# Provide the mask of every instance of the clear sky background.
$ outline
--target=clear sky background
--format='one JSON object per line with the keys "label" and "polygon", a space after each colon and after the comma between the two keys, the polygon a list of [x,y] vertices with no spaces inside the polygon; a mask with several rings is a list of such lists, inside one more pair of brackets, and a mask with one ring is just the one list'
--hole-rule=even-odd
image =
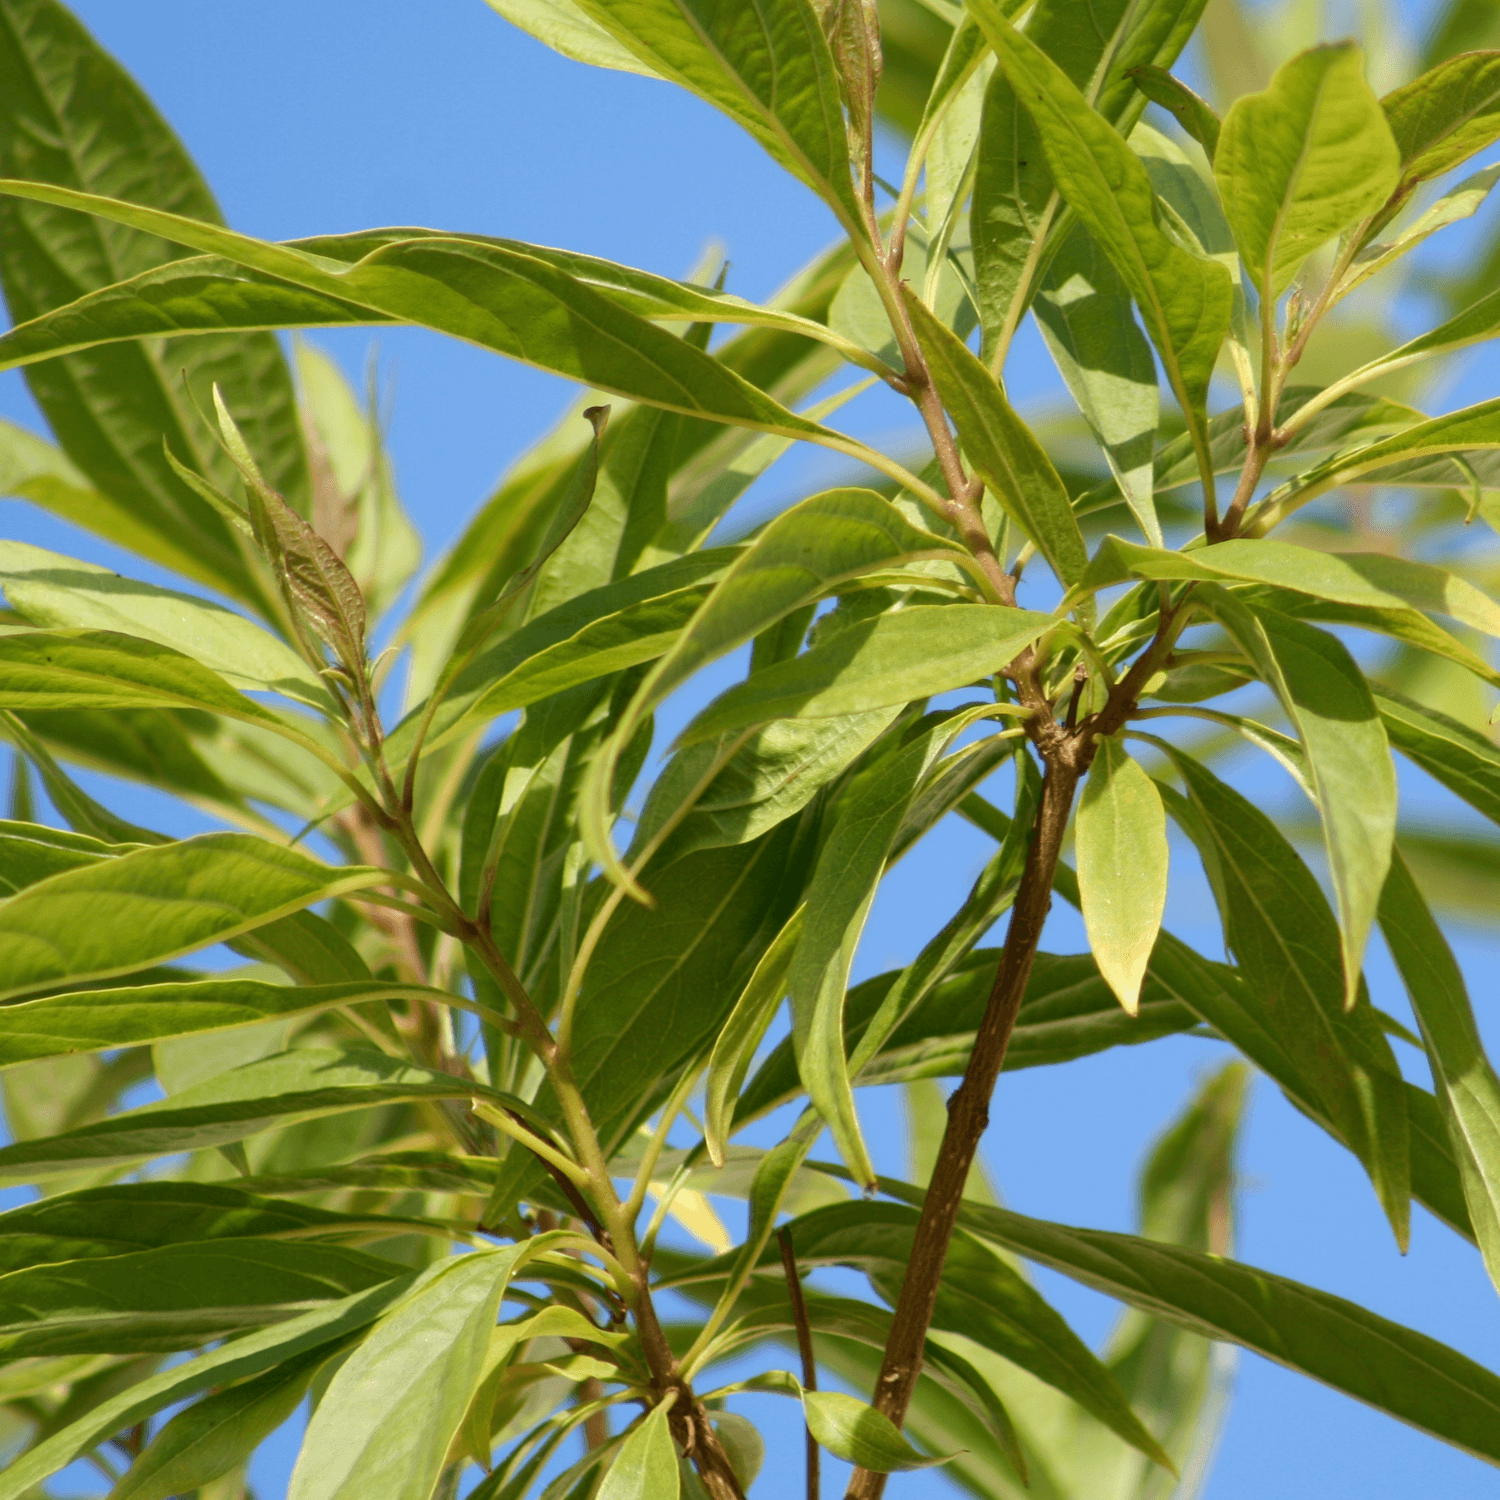
{"label": "clear sky background", "polygon": [[[272,239],[412,223],[571,247],[672,275],[684,274],[715,241],[731,259],[730,291],[765,296],[834,237],[832,217],[728,121],[697,100],[657,82],[586,69],[555,56],[473,0],[414,5],[393,0],[263,0],[255,6],[210,5],[200,0],[78,0],[73,8],[145,86],[199,161],[235,228]],[[1410,1255],[1399,1256],[1356,1160],[1298,1115],[1262,1080],[1254,1091],[1241,1157],[1239,1258],[1351,1298],[1500,1367],[1500,1311],[1475,1252],[1417,1208]],[[1176,1039],[1002,1079],[984,1152],[1008,1204],[1045,1219],[1125,1230],[1133,1227],[1134,1174],[1143,1152],[1225,1050],[1201,1041]],[[1422,1493],[1466,1500],[1500,1492],[1494,1470],[1302,1378],[1245,1355],[1217,1461],[1204,1493],[1212,1500],[1357,1500]],[[402,493],[436,557],[508,464],[554,420],[570,397],[563,382],[423,332],[383,329],[377,348],[391,400],[390,440]],[[989,851],[977,833],[951,824],[890,879],[870,923],[858,973],[871,974],[908,958],[951,912]],[[762,1398],[752,1409],[773,1437],[758,1495],[800,1494],[800,1441],[793,1407]],[[14,502],[0,510],[3,532],[152,577],[152,570]],[[1191,859],[1180,858],[1167,922],[1209,953],[1219,952],[1218,926]],[[1500,945],[1479,933],[1456,933],[1482,1024],[1490,1026]],[[791,458],[755,492],[759,506],[782,504],[837,473],[823,454]],[[1114,1320],[1115,1305],[1048,1274],[1043,1289],[1096,1345]],[[1057,400],[1061,390],[1038,341],[1027,337],[1010,372],[1021,405]],[[872,1137],[887,1170],[905,1171],[896,1097],[864,1100]],[[183,833],[201,825],[150,796],[90,782],[126,815]],[[845,423],[866,438],[898,442],[911,428],[897,407],[875,398],[850,407]],[[359,380],[373,336],[348,333],[316,337]],[[290,1460],[289,1436],[256,1471],[260,1500],[280,1500]],[[0,376],[0,415],[37,423],[19,376]],[[914,1500],[954,1492],[937,1473],[899,1478],[889,1493]],[[1080,924],[1066,911],[1055,914],[1044,946],[1056,952],[1083,948]],[[1377,1002],[1405,1017],[1382,951],[1371,956]],[[1263,801],[1287,795],[1280,774],[1256,769],[1246,784]],[[1463,398],[1494,394],[1493,364],[1472,367]]]}

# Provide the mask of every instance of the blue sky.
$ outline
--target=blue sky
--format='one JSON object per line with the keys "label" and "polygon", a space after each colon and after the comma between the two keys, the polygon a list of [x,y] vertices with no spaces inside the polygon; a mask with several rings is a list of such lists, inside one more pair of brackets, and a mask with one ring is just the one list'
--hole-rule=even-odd
{"label": "blue sky", "polygon": [[[730,289],[754,298],[768,293],[833,238],[832,218],[734,127],[700,102],[651,80],[591,71],[556,57],[505,24],[479,0],[413,6],[392,0],[273,0],[233,7],[188,0],[82,0],[73,8],[146,87],[202,165],[234,227],[274,239],[402,223],[461,229],[574,248],[681,275],[716,241],[731,259]],[[1500,1366],[1500,1311],[1476,1255],[1418,1208],[1410,1255],[1398,1255],[1358,1165],[1261,1082],[1254,1094],[1242,1155],[1240,1258],[1354,1299]],[[1007,1203],[1040,1217],[1110,1228],[1132,1228],[1134,1173],[1143,1150],[1223,1052],[1207,1043],[1181,1039],[1003,1079],[985,1153]],[[1477,1462],[1261,1360],[1246,1356],[1207,1497],[1211,1500],[1350,1499],[1424,1492],[1461,1499],[1495,1494],[1494,1474]],[[435,556],[501,473],[569,399],[563,382],[425,333],[382,331],[378,351],[392,403],[390,438],[402,491]],[[878,902],[858,968],[870,974],[906,958],[950,913],[988,851],[978,835],[955,827],[894,874]],[[6,534],[149,573],[16,503],[1,511]],[[1168,925],[1214,953],[1218,929],[1199,879],[1175,881]],[[774,1410],[772,1464],[756,1493],[792,1494],[801,1446],[785,1405]],[[1091,1342],[1102,1338],[1114,1305],[1048,1275],[1042,1285]],[[1035,339],[1022,342],[1010,378],[1019,402],[1047,400],[1060,389]],[[822,455],[791,460],[758,495],[767,506],[791,498],[834,472]],[[898,1172],[904,1160],[895,1099],[870,1098],[866,1112],[878,1152]],[[1494,939],[1461,933],[1462,953],[1480,1009],[1493,1003]],[[878,399],[853,407],[847,420],[863,436],[897,441],[911,424]],[[359,377],[372,339],[357,331],[317,339]],[[36,420],[18,376],[0,376],[0,415]],[[1085,946],[1072,913],[1055,914],[1045,945],[1057,952]],[[951,1494],[941,1477],[921,1474],[891,1484],[893,1497]],[[290,1446],[282,1442],[262,1472],[261,1500],[277,1500]],[[1381,1002],[1404,1015],[1381,953],[1371,963]],[[159,805],[132,807],[113,792],[119,810],[170,827]],[[1254,788],[1281,797],[1286,785],[1257,772]]]}

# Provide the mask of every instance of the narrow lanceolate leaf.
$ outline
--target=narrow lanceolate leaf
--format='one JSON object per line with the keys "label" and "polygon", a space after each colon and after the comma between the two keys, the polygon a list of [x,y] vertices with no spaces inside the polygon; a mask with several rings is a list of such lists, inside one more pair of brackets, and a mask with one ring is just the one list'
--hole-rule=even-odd
{"label": "narrow lanceolate leaf", "polygon": [[[1383,482],[1400,483],[1402,469],[1415,461],[1445,455],[1500,448],[1500,397],[1410,426],[1389,437],[1335,455],[1279,487],[1249,512],[1246,531],[1251,535],[1261,535],[1301,506],[1336,486],[1380,474]],[[1443,479],[1446,486],[1458,482],[1451,478]]]}
{"label": "narrow lanceolate leaf", "polygon": [[276,1126],[387,1103],[495,1097],[524,1115],[527,1107],[476,1082],[403,1063],[368,1049],[297,1048],[220,1074],[168,1098],[61,1134],[0,1148],[0,1182],[26,1182],[61,1173],[121,1166],[158,1156],[219,1146]]}
{"label": "narrow lanceolate leaf", "polygon": [[[1444,322],[1360,367],[1345,378],[1348,385],[1361,384],[1380,376],[1439,355],[1449,354],[1478,343],[1490,341],[1500,334],[1500,290],[1491,292]],[[1500,172],[1500,165],[1480,174],[1481,180],[1469,191],[1470,212],[1480,204]],[[1415,234],[1413,240],[1390,247],[1394,253],[1415,242]]]}
{"label": "narrow lanceolate leaf", "polygon": [[304,1309],[308,1303],[333,1300],[389,1280],[397,1268],[384,1260],[342,1247],[264,1239],[242,1238],[165,1246],[136,1253],[28,1267],[0,1277],[0,1353],[10,1358],[71,1353],[121,1353],[183,1350],[246,1329],[261,1327]]}
{"label": "narrow lanceolate leaf", "polygon": [[1164,69],[1148,65],[1131,69],[1129,75],[1144,94],[1155,103],[1172,113],[1184,130],[1202,146],[1211,164],[1214,160],[1221,131],[1221,121],[1211,106],[1197,94]]}
{"label": "narrow lanceolate leaf", "polygon": [[173,1496],[194,1491],[229,1472],[296,1412],[316,1371],[328,1356],[317,1350],[199,1401],[167,1421],[112,1492],[109,1500],[169,1500]]}
{"label": "narrow lanceolate leaf", "polygon": [[[1171,1462],[1132,1411],[1111,1375],[1048,1302],[1016,1270],[962,1232],[951,1242],[933,1315],[934,1328],[960,1334],[1015,1363],[1079,1403],[1119,1437],[1168,1469]],[[886,1202],[851,1202],[818,1209],[791,1222],[790,1231],[800,1264],[844,1265],[863,1270],[887,1302],[895,1303],[909,1257],[917,1216],[909,1207]],[[772,1267],[780,1260],[773,1246],[762,1255],[761,1267]]]}
{"label": "narrow lanceolate leaf", "polygon": [[1487,635],[1500,637],[1500,605],[1472,584],[1443,568],[1382,553],[1329,553],[1264,539],[1239,539],[1180,553],[1143,547],[1108,536],[1097,550],[1082,587],[1103,587],[1133,578],[1167,581],[1193,580],[1258,583],[1344,605],[1377,611],[1418,610],[1444,614]]}
{"label": "narrow lanceolate leaf", "polygon": [[1259,676],[1275,691],[1305,751],[1310,788],[1320,814],[1342,939],[1346,1007],[1355,1003],[1365,949],[1391,856],[1397,812],[1397,786],[1386,734],[1368,684],[1346,647],[1328,632],[1254,605],[1247,610],[1228,595],[1206,594],[1209,609],[1256,666]]}
{"label": "narrow lanceolate leaf", "polygon": [[0,823],[0,895],[8,896],[62,871],[93,864],[120,852],[117,846],[92,836],[36,824],[8,820]]}
{"label": "narrow lanceolate leaf", "polygon": [[425,986],[362,980],[331,984],[288,986],[247,979],[206,980],[94,989],[0,1007],[0,1068],[40,1059],[150,1043],[170,1037],[222,1030],[334,1007],[376,1001],[455,1003],[459,998]]}
{"label": "narrow lanceolate leaf", "polygon": [[[1136,1237],[1048,1223],[966,1201],[959,1220],[969,1231],[1151,1314],[1208,1337],[1234,1343],[1324,1383],[1489,1462],[1500,1465],[1500,1377],[1447,1346],[1335,1296],[1219,1256]],[[899,1184],[881,1184],[911,1201],[919,1195]]]}
{"label": "narrow lanceolate leaf", "polygon": [[1078,875],[1090,948],[1102,974],[1130,1015],[1137,1014],[1142,982],[1160,927],[1167,891],[1168,859],[1165,812],[1154,782],[1115,738],[1102,738],[1079,805],[1076,830]]}
{"label": "narrow lanceolate leaf", "polygon": [[381,871],[362,867],[332,868],[290,849],[245,834],[210,834],[176,843],[141,849],[97,864],[66,871],[27,888],[0,905],[0,999],[77,981],[121,975],[233,937],[334,896],[379,883]]}
{"label": "narrow lanceolate leaf", "polygon": [[[790,412],[714,358],[541,259],[494,244],[433,237],[380,244],[354,265],[330,267],[326,259],[296,247],[255,240],[191,219],[85,193],[11,179],[0,182],[0,193],[86,212],[193,247],[401,321],[429,327],[605,391],[691,415],[819,441],[829,434],[817,424]],[[865,451],[850,439],[829,438],[852,453]],[[48,357],[29,349],[22,362]]]}
{"label": "narrow lanceolate leaf", "polygon": [[[232,473],[186,393],[205,401],[210,380],[222,381],[239,407],[273,484],[300,506],[307,503],[308,475],[289,372],[274,336],[266,332],[177,342],[164,327],[165,342],[135,343],[42,365],[28,375],[31,388],[67,455],[88,477],[103,503],[86,502],[72,518],[141,554],[260,608],[267,602],[225,522],[173,473],[163,454],[162,440],[226,484]],[[135,83],[57,0],[10,0],[0,13],[0,174],[129,199],[216,224],[221,216],[212,194],[184,147]],[[154,234],[115,231],[56,207],[10,201],[0,206],[0,275],[13,321],[23,323],[100,288],[160,266],[181,252]]]}
{"label": "narrow lanceolate leaf", "polygon": [[806,893],[801,935],[788,977],[794,1042],[799,1070],[809,1100],[828,1124],[840,1155],[863,1186],[872,1185],[874,1176],[854,1102],[844,1036],[844,1003],[851,964],[894,839],[921,779],[955,728],[940,726],[914,738],[910,744],[882,758],[854,780],[839,799],[834,829],[822,848]]}
{"label": "narrow lanceolate leaf", "polygon": [[714,1165],[722,1165],[734,1120],[736,1104],[750,1064],[786,993],[787,977],[801,934],[803,913],[801,908],[791,917],[761,959],[716,1040],[705,1077],[704,1141]]}
{"label": "narrow lanceolate leaf", "polygon": [[1394,857],[1380,907],[1381,927],[1422,1029],[1437,1095],[1459,1168],[1471,1225],[1493,1282],[1500,1288],[1500,1081],[1485,1052],[1458,963],[1400,854]]}
{"label": "narrow lanceolate leaf", "polygon": [[803,1406],[809,1431],[818,1444],[844,1461],[877,1473],[903,1472],[941,1465],[955,1455],[927,1456],[913,1447],[887,1417],[865,1402],[841,1392],[803,1392]]}
{"label": "narrow lanceolate leaf", "polygon": [[1400,197],[1404,198],[1417,184],[1442,175],[1500,137],[1500,51],[1467,52],[1449,58],[1380,100],[1400,153]]}
{"label": "narrow lanceolate leaf", "polygon": [[1156,368],[1149,344],[1137,325],[1129,294],[1114,267],[1085,230],[1078,228],[1067,237],[1048,268],[1034,306],[1037,323],[1072,396],[1099,441],[1124,498],[1151,545],[1163,545],[1154,502],[1154,450],[1159,409]]}
{"label": "narrow lanceolate leaf", "polygon": [[1401,1244],[1408,1234],[1411,1148],[1405,1088],[1395,1059],[1371,1007],[1362,995],[1350,1011],[1344,1007],[1345,988],[1339,927],[1313,875],[1270,819],[1195,761],[1177,752],[1169,752],[1185,781],[1189,801],[1165,799],[1199,849],[1221,912],[1227,944],[1265,1019],[1276,1049],[1288,1058],[1273,1071],[1302,1077],[1300,1092],[1319,1101],[1321,1114],[1363,1163]]}
{"label": "narrow lanceolate leaf", "polygon": [[0,542],[0,586],[12,608],[38,627],[108,631],[153,641],[182,653],[240,688],[275,691],[320,708],[328,703],[327,691],[306,663],[279,639],[231,610],[191,595],[125,578],[111,570],[19,542]]}
{"label": "narrow lanceolate leaf", "polygon": [[677,1453],[668,1425],[669,1403],[664,1401],[657,1404],[627,1437],[611,1464],[597,1493],[597,1500],[675,1500],[681,1492]]}
{"label": "narrow lanceolate leaf", "polygon": [[585,64],[653,77],[660,76],[624,47],[580,9],[575,0],[487,0],[494,10],[517,26],[562,55]]}
{"label": "narrow lanceolate leaf", "polygon": [[407,1292],[417,1277],[412,1272],[270,1327],[225,1342],[212,1351],[137,1382],[120,1395],[110,1397],[20,1457],[0,1475],[0,1500],[20,1500],[43,1480],[113,1435],[171,1406],[217,1386],[225,1386],[280,1365],[311,1350],[326,1348],[331,1355],[340,1341],[368,1326],[383,1310]]}
{"label": "narrow lanceolate leaf", "polygon": [[782,164],[821,195],[856,233],[861,210],[850,171],[849,147],[837,70],[817,11],[810,0],[763,0],[749,13],[703,0],[574,0],[578,8],[653,71],[697,93],[736,120]]}
{"label": "narrow lanceolate leaf", "polygon": [[562,1236],[542,1235],[520,1244],[451,1259],[434,1267],[405,1300],[384,1315],[338,1370],[313,1415],[288,1491],[289,1500],[344,1500],[377,1492],[394,1500],[429,1500],[482,1373],[501,1298],[510,1279],[534,1255],[555,1245]]}
{"label": "narrow lanceolate leaf", "polygon": [[1492,822],[1500,825],[1500,749],[1485,735],[1436,710],[1427,708],[1382,685],[1372,689],[1391,744]]}
{"label": "narrow lanceolate leaf", "polygon": [[1145,168],[1118,133],[1094,111],[1062,70],[1000,15],[994,0],[975,0],[974,12],[1018,96],[1036,124],[1057,189],[1119,271],[1139,307],[1146,329],[1161,357],[1171,385],[1188,417],[1202,465],[1208,464],[1204,424],[1208,383],[1232,312],[1233,286],[1229,271],[1217,262],[1201,259],[1178,246],[1158,227],[1154,193]]}
{"label": "narrow lanceolate leaf", "polygon": [[1309,255],[1340,232],[1375,213],[1396,190],[1400,153],[1379,103],[1364,79],[1364,58],[1355,43],[1347,42],[1316,48],[1295,57],[1279,71],[1266,91],[1239,98],[1226,116],[1214,165],[1224,207],[1252,281],[1266,303],[1275,303]]}
{"label": "narrow lanceolate leaf", "polygon": [[919,560],[958,562],[968,556],[952,544],[911,524],[893,505],[871,490],[840,489],[813,496],[777,517],[727,571],[672,648],[642,684],[590,773],[584,792],[583,829],[593,854],[620,879],[626,878],[609,841],[609,802],[616,761],[644,719],[669,693],[705,665],[755,637],[792,612],[824,598],[848,582],[876,571]]}
{"label": "narrow lanceolate leaf", "polygon": [[1087,552],[1064,485],[1041,445],[1011,407],[994,376],[960,338],[938,320],[909,287],[905,288],[906,305],[943,404],[953,417],[964,451],[998,502],[1036,546],[1065,586],[1077,581],[1087,564]]}
{"label": "narrow lanceolate leaf", "polygon": [[1004,668],[1019,652],[1060,623],[1055,617],[987,605],[911,606],[841,630],[800,657],[771,666],[721,695],[684,729],[679,742],[689,745],[729,731],[782,718],[821,718],[868,711],[970,685]]}

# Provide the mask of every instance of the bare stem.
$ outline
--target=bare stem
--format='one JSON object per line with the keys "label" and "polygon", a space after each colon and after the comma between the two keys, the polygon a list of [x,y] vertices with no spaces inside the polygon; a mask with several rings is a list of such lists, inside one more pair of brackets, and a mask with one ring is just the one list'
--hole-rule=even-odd
{"label": "bare stem", "polygon": [[[816,1363],[812,1344],[810,1323],[796,1262],[791,1233],[786,1225],[776,1230],[792,1308],[803,1374],[802,1383],[805,1391],[816,1391]],[[806,1500],[819,1500],[820,1486],[819,1447],[808,1427],[805,1432],[806,1456]]]}

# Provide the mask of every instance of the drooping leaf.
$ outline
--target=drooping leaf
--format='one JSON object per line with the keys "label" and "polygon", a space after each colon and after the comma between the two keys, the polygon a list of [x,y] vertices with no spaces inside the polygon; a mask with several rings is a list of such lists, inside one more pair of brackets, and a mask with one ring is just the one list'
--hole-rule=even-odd
{"label": "drooping leaf", "polygon": [[1434,1087],[1459,1167],[1471,1225],[1493,1282],[1500,1287],[1500,1080],[1486,1055],[1458,963],[1399,853],[1392,862],[1380,905],[1380,924],[1421,1027],[1433,1073]]}
{"label": "drooping leaf", "polygon": [[[226,482],[231,471],[186,396],[183,381],[201,402],[214,379],[229,388],[274,484],[300,506],[307,503],[307,472],[288,371],[273,335],[226,335],[189,343],[133,344],[50,362],[30,372],[29,384],[64,450],[106,499],[98,508],[88,504],[73,517],[151,558],[260,608],[265,594],[221,518],[173,474],[162,453],[163,439]],[[220,217],[213,196],[180,142],[134,81],[56,0],[17,0],[7,6],[0,46],[0,172],[91,193],[116,195],[216,224]],[[0,277],[14,322],[27,322],[95,290],[166,263],[181,252],[158,236],[110,229],[58,208],[9,200],[0,208]]]}
{"label": "drooping leaf", "polygon": [[0,997],[83,980],[125,974],[249,931],[333,896],[378,883],[381,872],[364,867],[328,867],[295,851],[248,835],[213,834],[141,850],[61,873],[0,902]]}
{"label": "drooping leaf", "polygon": [[1388,735],[1396,748],[1491,821],[1500,824],[1500,750],[1486,736],[1433,709],[1429,709],[1382,685],[1372,690]]}
{"label": "drooping leaf", "polygon": [[1364,78],[1364,60],[1356,45],[1346,41],[1300,53],[1279,70],[1267,91],[1239,98],[1226,116],[1213,167],[1227,215],[1253,283],[1266,303],[1273,304],[1292,281],[1308,256],[1335,235],[1375,213],[1396,190],[1401,155],[1379,103]]}
{"label": "drooping leaf", "polygon": [[855,1107],[845,1046],[844,1000],[851,964],[892,845],[921,778],[957,726],[941,725],[922,733],[857,776],[839,800],[836,821],[820,853],[806,890],[800,939],[787,976],[794,1044],[800,1074],[810,1102],[829,1126],[839,1153],[863,1185],[872,1182],[874,1174]]}
{"label": "drooping leaf", "polygon": [[1311,793],[1319,812],[1339,918],[1347,1007],[1355,1003],[1364,952],[1390,859],[1396,821],[1397,787],[1386,734],[1368,684],[1346,647],[1329,633],[1263,608],[1244,609],[1237,601],[1216,592],[1205,594],[1206,606],[1256,666],[1259,675],[1276,694],[1303,747]]}
{"label": "drooping leaf", "polygon": [[908,607],[846,628],[798,658],[775,665],[723,693],[682,732],[679,743],[690,744],[736,729],[780,718],[825,718],[864,712],[963,687],[1002,669],[1025,647],[1059,624],[1056,618],[1022,610],[961,604],[944,607]]}
{"label": "drooping leaf", "polygon": [[1160,926],[1166,900],[1168,861],[1165,812],[1153,781],[1114,737],[1101,737],[1079,807],[1076,828],[1078,875],[1090,947],[1098,966],[1128,1014],[1138,1014],[1141,988]]}
{"label": "drooping leaf", "polygon": [[660,75],[613,38],[610,33],[596,23],[572,0],[488,0],[494,10],[511,22],[564,56],[586,64],[655,77]]}
{"label": "drooping leaf", "polygon": [[1227,943],[1264,1016],[1274,1049],[1295,1057],[1272,1070],[1304,1079],[1301,1090],[1320,1102],[1323,1115],[1364,1164],[1399,1241],[1404,1244],[1409,1220],[1410,1140],[1405,1088],[1392,1052],[1366,999],[1347,1010],[1339,928],[1314,877],[1268,817],[1191,758],[1174,751],[1171,756],[1188,789],[1187,807],[1174,797],[1163,799],[1197,845],[1220,908]]}
{"label": "drooping leaf", "polygon": [[1186,133],[1201,145],[1210,163],[1214,161],[1221,129],[1220,118],[1206,101],[1164,69],[1147,65],[1131,69],[1130,75],[1144,94],[1173,115]]}
{"label": "drooping leaf", "polygon": [[1087,564],[1087,552],[1065,488],[1040,443],[1012,409],[996,379],[955,333],[942,324],[908,288],[906,305],[942,401],[954,420],[963,449],[999,504],[1032,541],[1065,586],[1077,581]]}

